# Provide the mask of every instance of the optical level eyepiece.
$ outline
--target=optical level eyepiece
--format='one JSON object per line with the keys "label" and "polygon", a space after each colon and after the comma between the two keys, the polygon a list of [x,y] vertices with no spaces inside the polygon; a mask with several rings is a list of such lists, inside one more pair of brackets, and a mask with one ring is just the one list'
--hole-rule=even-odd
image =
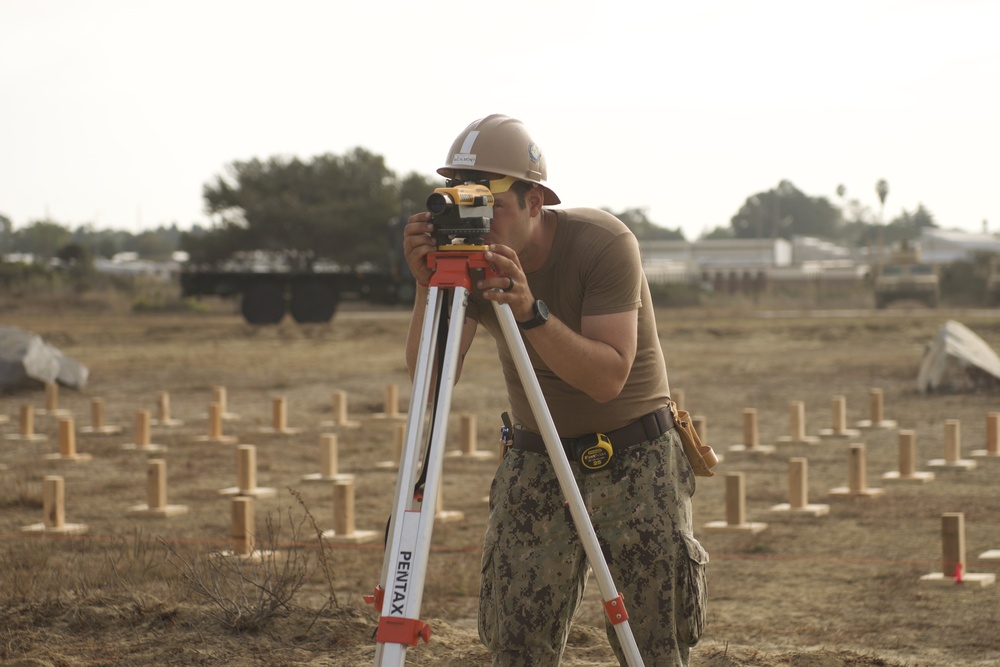
{"label": "optical level eyepiece", "polygon": [[449,211],[454,201],[448,194],[436,191],[428,196],[426,204],[428,211],[435,215],[440,215]]}

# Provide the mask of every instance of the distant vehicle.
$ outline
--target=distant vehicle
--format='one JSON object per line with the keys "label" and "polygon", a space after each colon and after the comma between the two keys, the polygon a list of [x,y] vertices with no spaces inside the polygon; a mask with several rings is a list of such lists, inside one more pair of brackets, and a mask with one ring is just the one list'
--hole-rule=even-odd
{"label": "distant vehicle", "polygon": [[390,225],[389,250],[384,267],[370,263],[348,266],[321,258],[314,260],[307,271],[288,266],[281,252],[242,252],[221,263],[210,266],[184,265],[180,275],[182,297],[214,296],[226,298],[239,298],[241,314],[247,323],[257,325],[277,324],[289,313],[297,323],[324,323],[330,321],[342,299],[354,299],[386,304],[412,304],[416,289],[412,275],[402,257],[400,221],[393,221]]}
{"label": "distant vehicle", "polygon": [[985,297],[986,305],[991,307],[1000,306],[1000,258],[994,257],[989,264],[989,271],[985,286]]}
{"label": "distant vehicle", "polygon": [[931,309],[937,307],[940,294],[940,281],[934,266],[922,262],[919,249],[910,248],[905,243],[903,247],[893,252],[886,263],[877,270],[874,286],[876,309],[883,309],[894,301],[913,300],[921,302]]}

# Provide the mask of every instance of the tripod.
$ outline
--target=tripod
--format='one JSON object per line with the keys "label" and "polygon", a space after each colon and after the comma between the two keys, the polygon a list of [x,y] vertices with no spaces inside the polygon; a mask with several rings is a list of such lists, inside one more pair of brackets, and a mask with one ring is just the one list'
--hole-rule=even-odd
{"label": "tripod", "polygon": [[[393,510],[390,520],[380,583],[373,596],[367,598],[380,612],[375,659],[375,667],[404,666],[407,648],[430,638],[430,628],[419,617],[442,467],[448,418],[458,364],[462,331],[473,275],[495,277],[484,257],[485,246],[448,246],[457,249],[431,253],[427,264],[436,270],[431,279],[421,333],[403,451],[399,465]],[[606,612],[630,667],[642,667],[643,663],[630,628],[622,596],[617,592],[602,551],[512,313],[508,304],[494,303],[505,340],[512,353],[518,373],[530,403],[586,555],[595,574]],[[437,322],[444,306],[443,290],[452,289],[450,319],[441,363],[437,374],[438,390],[422,471],[419,466],[427,403],[433,375],[432,366],[438,335]],[[420,472],[424,481],[422,495],[412,492]]]}

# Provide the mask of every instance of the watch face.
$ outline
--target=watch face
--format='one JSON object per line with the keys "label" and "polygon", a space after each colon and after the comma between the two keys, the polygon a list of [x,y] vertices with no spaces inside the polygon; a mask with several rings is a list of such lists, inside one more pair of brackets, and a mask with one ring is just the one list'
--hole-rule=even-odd
{"label": "watch face", "polygon": [[525,322],[519,322],[518,324],[521,329],[530,329],[545,324],[549,317],[549,311],[545,303],[541,300],[536,300],[532,307],[533,313],[533,317],[529,320]]}

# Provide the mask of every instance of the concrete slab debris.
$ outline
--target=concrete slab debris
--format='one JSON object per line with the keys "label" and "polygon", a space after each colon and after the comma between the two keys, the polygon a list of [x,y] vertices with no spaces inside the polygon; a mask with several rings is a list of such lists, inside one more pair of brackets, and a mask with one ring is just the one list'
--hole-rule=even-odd
{"label": "concrete slab debris", "polygon": [[936,338],[926,349],[919,372],[917,383],[919,391],[926,393],[964,393],[1000,389],[1000,358],[990,346],[966,326],[954,320],[948,320],[940,329]]}

